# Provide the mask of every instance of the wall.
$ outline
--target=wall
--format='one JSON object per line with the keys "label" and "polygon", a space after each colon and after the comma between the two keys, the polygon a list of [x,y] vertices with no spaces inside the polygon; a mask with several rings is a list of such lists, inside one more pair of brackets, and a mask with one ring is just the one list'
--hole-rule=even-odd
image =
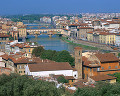
{"label": "wall", "polygon": [[78,34],[78,39],[81,39],[86,40],[87,38],[87,32],[93,31],[93,28],[88,29],[86,28],[82,28],[84,29],[79,29]]}
{"label": "wall", "polygon": [[72,76],[72,74],[73,70],[59,70],[57,71],[47,71],[33,72],[29,72],[31,73],[27,75],[39,76],[48,77],[49,77],[49,74],[53,74],[58,75],[63,74],[65,76]]}
{"label": "wall", "polygon": [[116,35],[115,40],[115,45],[120,46],[120,35]]}
{"label": "wall", "polygon": [[116,83],[116,79],[112,79],[114,80],[110,80],[110,83]]}
{"label": "wall", "polygon": [[[49,77],[49,74],[61,75],[62,74],[65,76],[73,76],[73,70],[63,70],[49,71],[44,71],[34,72],[30,72],[28,65],[27,65],[25,69],[25,74],[29,75],[38,76]],[[76,75],[77,75],[77,74],[76,73]]]}
{"label": "wall", "polygon": [[19,73],[21,75],[25,75],[25,70],[26,64],[17,64],[17,73]]}

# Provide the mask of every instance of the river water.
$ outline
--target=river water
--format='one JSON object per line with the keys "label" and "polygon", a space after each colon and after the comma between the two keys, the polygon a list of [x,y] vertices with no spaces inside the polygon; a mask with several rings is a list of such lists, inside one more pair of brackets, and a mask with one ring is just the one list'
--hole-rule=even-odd
{"label": "river water", "polygon": [[46,50],[50,50],[48,49],[53,50],[60,51],[65,50],[70,51],[68,52],[73,53],[74,49],[74,46],[60,39],[61,38],[55,35],[54,34],[51,38],[47,35],[40,35],[37,37],[30,35],[28,35],[28,40],[32,42],[36,42],[40,45],[43,45],[44,46]]}
{"label": "river water", "polygon": [[[29,35],[27,36],[29,41],[33,42],[37,42],[39,45],[43,45],[46,50],[50,50],[48,49],[53,50],[60,51],[65,50],[70,51],[68,52],[73,53],[74,49],[74,46],[62,40],[61,39],[61,38],[55,35],[54,34],[51,38],[47,35],[43,35],[45,34],[41,35],[40,35],[36,38],[35,36]],[[35,24],[31,25],[29,25],[28,24],[27,29],[30,29],[30,26],[35,26],[31,28],[34,29],[38,29],[37,25]],[[41,27],[40,29],[47,29],[45,27]],[[47,28],[49,29],[52,27],[50,26]],[[25,21],[24,24],[26,24]]]}

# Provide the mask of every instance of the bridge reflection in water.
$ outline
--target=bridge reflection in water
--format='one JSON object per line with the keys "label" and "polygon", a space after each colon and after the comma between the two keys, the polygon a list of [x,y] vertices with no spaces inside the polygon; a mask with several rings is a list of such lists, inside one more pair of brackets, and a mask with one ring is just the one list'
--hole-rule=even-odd
{"label": "bridge reflection in water", "polygon": [[73,53],[74,48],[75,46],[65,42],[66,41],[61,40],[59,36],[55,35],[52,35],[52,38],[49,38],[49,36],[45,34],[41,34],[43,35],[39,35],[38,38],[34,38],[36,37],[33,35],[28,35],[28,40],[33,42],[37,42],[38,44],[43,45],[46,50],[50,50],[48,49],[53,50],[60,51],[65,50],[70,51],[68,52]]}

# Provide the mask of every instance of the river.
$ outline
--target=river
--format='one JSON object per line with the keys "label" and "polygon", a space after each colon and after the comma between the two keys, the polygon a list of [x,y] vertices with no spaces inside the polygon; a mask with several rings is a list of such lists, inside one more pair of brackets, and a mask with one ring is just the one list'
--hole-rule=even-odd
{"label": "river", "polygon": [[[42,34],[44,35],[39,35],[37,38],[34,36],[29,35],[27,36],[29,41],[33,42],[37,42],[39,45],[43,45],[46,50],[50,50],[48,49],[53,50],[60,51],[65,50],[70,51],[68,52],[73,53],[74,49],[74,46],[62,40],[61,39],[61,38],[55,35],[54,34],[51,38],[47,35],[46,35]],[[28,30],[30,27],[31,26],[35,26],[31,28],[33,29],[37,29],[38,27],[37,28],[38,24],[37,26],[35,22],[33,25],[28,25],[27,28]],[[47,29],[45,27],[41,27],[40,29]],[[48,29],[52,27],[50,26],[49,26]],[[25,21],[24,24],[26,24]]]}
{"label": "river", "polygon": [[55,35],[54,34],[51,38],[47,35],[41,35],[36,38],[35,36],[28,35],[28,40],[32,42],[36,42],[40,45],[43,45],[46,50],[50,50],[48,49],[53,50],[60,51],[65,50],[70,51],[68,52],[73,53],[74,49],[74,46],[60,39],[61,38]]}

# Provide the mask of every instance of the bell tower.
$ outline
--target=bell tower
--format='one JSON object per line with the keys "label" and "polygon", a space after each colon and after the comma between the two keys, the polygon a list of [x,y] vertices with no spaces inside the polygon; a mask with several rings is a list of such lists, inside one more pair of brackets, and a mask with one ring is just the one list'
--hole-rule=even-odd
{"label": "bell tower", "polygon": [[78,79],[83,79],[83,71],[82,58],[82,48],[80,47],[76,47],[74,48],[75,58],[75,67],[78,73]]}

